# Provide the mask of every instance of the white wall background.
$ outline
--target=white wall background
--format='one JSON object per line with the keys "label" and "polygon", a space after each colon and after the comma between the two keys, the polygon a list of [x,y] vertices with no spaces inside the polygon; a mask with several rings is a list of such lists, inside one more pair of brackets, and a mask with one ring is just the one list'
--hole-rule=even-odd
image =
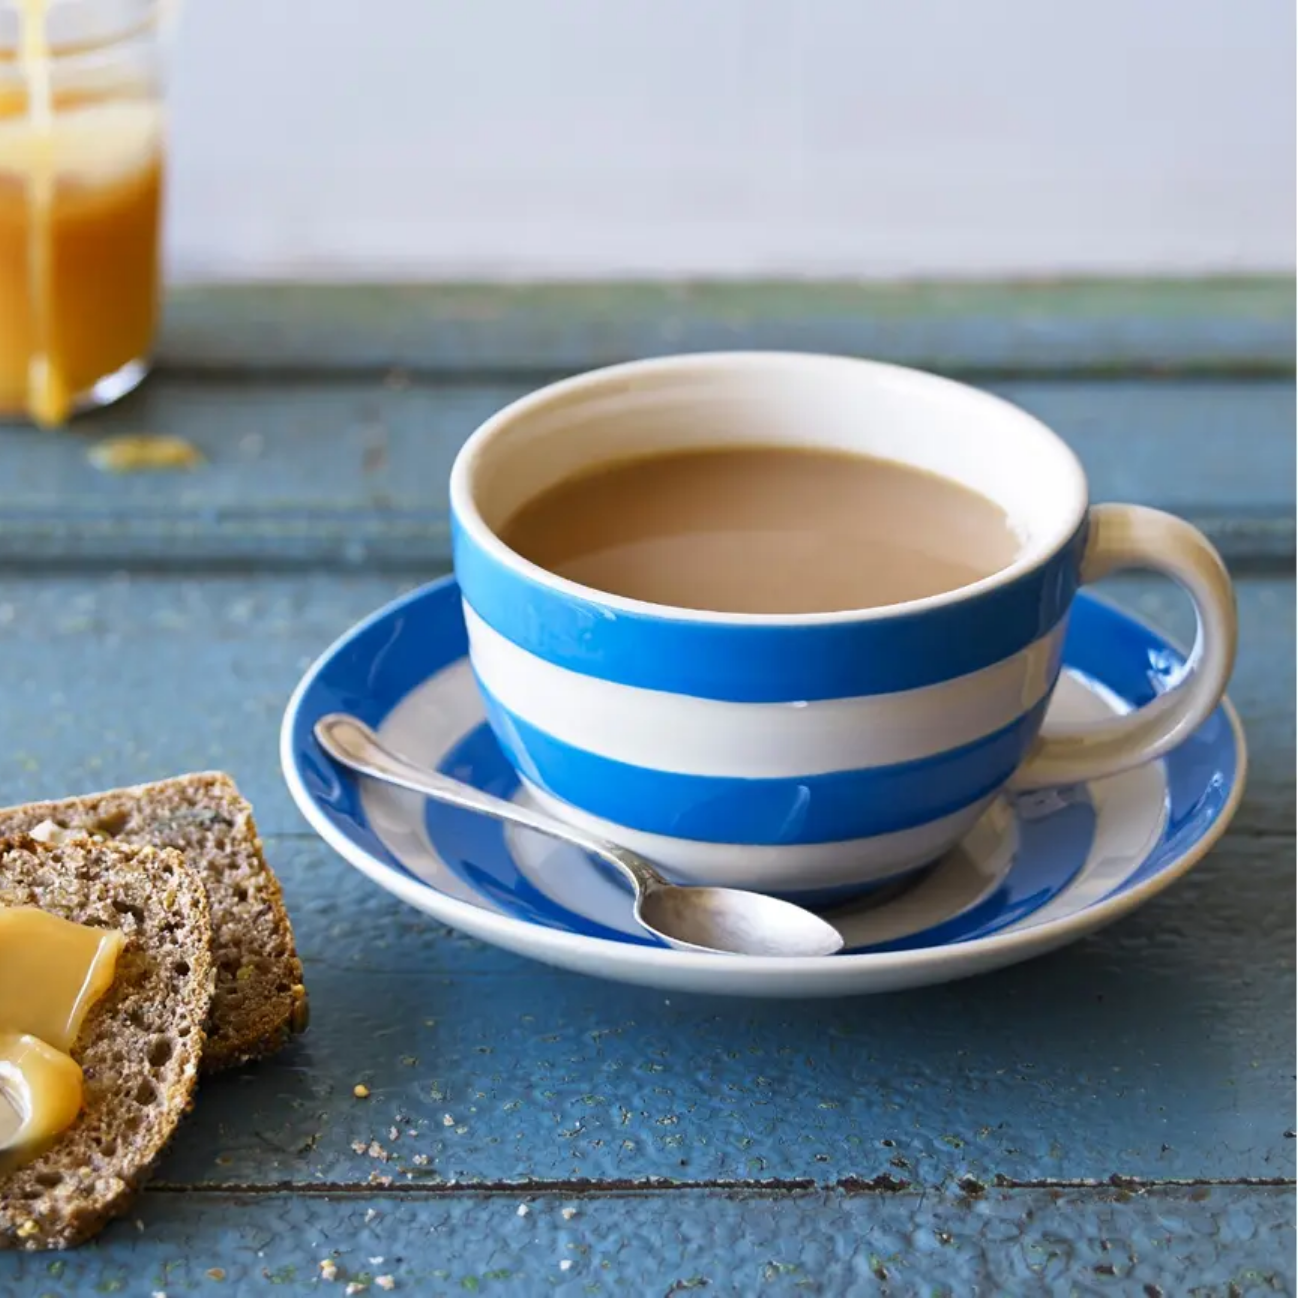
{"label": "white wall background", "polygon": [[1295,255],[1294,9],[1292,0],[189,0],[181,22],[175,84],[169,261],[179,277],[550,277],[624,275],[990,275],[1071,272],[1195,272],[1291,268]]}

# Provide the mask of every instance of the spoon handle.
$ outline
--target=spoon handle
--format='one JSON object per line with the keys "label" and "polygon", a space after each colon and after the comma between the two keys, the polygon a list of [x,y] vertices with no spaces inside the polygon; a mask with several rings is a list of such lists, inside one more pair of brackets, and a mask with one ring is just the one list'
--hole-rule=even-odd
{"label": "spoon handle", "polygon": [[335,713],[320,718],[314,726],[315,737],[330,757],[357,773],[421,794],[438,802],[485,815],[567,842],[616,867],[641,895],[667,882],[637,854],[524,806],[500,798],[443,774],[418,765],[388,747],[367,724],[347,714]]}

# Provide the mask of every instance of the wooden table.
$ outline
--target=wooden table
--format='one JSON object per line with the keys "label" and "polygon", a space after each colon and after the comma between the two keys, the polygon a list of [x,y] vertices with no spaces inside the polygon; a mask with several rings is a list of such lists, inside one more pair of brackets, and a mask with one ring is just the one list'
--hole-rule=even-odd
{"label": "wooden table", "polygon": [[[312,1030],[275,1060],[210,1082],[139,1207],[93,1246],[65,1256],[0,1256],[4,1295],[332,1293],[388,1275],[407,1294],[1219,1294],[1294,1292],[1294,296],[1288,281],[1194,284],[930,288],[223,289],[175,294],[157,375],[134,399],[62,436],[0,429],[0,802],[50,796],[214,766],[231,770],[255,804],[298,931],[315,1013]],[[898,358],[983,382],[1045,417],[1081,452],[1098,497],[1146,501],[1184,513],[1214,535],[1238,575],[1243,644],[1233,690],[1253,748],[1249,793],[1228,839],[1185,881],[1122,924],[1046,959],[967,983],[874,999],[793,1005],[695,999],[609,985],[530,964],[447,931],[370,886],[304,830],[278,775],[275,732],[289,690],[311,658],[357,617],[447,567],[445,484],[454,449],[488,411],[554,375],[629,356],[737,344],[822,349]],[[97,437],[137,431],[179,433],[203,449],[208,464],[192,473],[105,476],[86,456]],[[1115,586],[1117,596],[1182,636],[1188,614],[1171,588],[1137,579]]]}

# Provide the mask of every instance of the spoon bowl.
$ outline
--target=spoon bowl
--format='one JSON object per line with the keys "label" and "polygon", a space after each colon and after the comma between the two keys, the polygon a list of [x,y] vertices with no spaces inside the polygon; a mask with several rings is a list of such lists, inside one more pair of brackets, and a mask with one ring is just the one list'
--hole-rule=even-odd
{"label": "spoon bowl", "polygon": [[831,925],[804,908],[780,899],[747,891],[717,887],[672,885],[665,883],[639,893],[634,914],[642,926],[676,949],[770,956],[833,955],[843,948],[843,938]]}
{"label": "spoon bowl", "polygon": [[354,772],[418,793],[434,800],[524,827],[569,843],[614,866],[635,892],[634,918],[647,931],[674,949],[715,954],[788,957],[833,955],[843,948],[843,938],[833,926],[801,906],[766,895],[732,888],[673,885],[640,855],[529,808],[497,797],[441,773],[421,767],[395,752],[364,722],[343,712],[320,717],[313,729],[318,744],[335,761]]}

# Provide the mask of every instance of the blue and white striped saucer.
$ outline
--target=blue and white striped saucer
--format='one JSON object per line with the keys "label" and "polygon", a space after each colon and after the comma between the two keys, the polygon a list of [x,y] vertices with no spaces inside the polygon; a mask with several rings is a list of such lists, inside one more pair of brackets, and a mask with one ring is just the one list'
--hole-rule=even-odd
{"label": "blue and white striped saucer", "polygon": [[[688,954],[657,945],[635,926],[628,894],[583,854],[555,842],[341,773],[320,751],[310,731],[324,713],[347,709],[366,720],[409,756],[504,797],[524,795],[488,728],[470,669],[458,586],[449,578],[394,602],[348,632],[307,672],[286,709],[280,756],[291,793],[313,828],[350,863],[400,899],[480,939],[553,965],[661,988],[754,996],[811,996],[867,993],[945,981],[1009,964],[1058,947],[1133,910],[1191,868],[1225,831],[1242,793],[1246,760],[1243,733],[1230,703],[1223,703],[1193,737],[1163,760],[1130,774],[1073,788],[1000,798],[958,848],[901,891],[843,906],[830,916],[845,935],[846,953],[827,959],[748,958]],[[1165,688],[1183,659],[1162,637],[1126,614],[1083,593],[1073,606],[1053,715],[1072,722],[1138,706]]]}

